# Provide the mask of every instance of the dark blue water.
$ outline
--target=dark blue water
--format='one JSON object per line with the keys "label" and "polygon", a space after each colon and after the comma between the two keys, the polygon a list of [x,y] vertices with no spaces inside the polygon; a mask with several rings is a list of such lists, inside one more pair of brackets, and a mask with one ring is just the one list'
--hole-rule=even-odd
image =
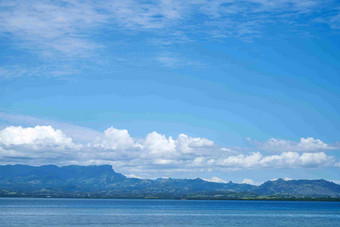
{"label": "dark blue water", "polygon": [[140,226],[248,226],[340,226],[340,202],[312,202],[290,201],[192,201],[170,200],[131,200],[97,199],[41,199],[19,198],[0,198],[0,226],[127,226],[131,225]]}

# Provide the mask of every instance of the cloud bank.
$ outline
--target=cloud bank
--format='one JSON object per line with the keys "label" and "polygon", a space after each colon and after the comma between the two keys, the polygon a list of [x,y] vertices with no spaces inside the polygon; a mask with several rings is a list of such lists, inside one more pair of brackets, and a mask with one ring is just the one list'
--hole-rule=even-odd
{"label": "cloud bank", "polygon": [[307,137],[309,138],[301,138],[299,142],[292,141],[280,139],[272,138],[264,142],[254,141],[248,140],[251,142],[259,149],[266,151],[273,152],[291,151],[298,152],[306,152],[321,151],[332,150],[337,149],[337,146],[334,146],[327,144],[319,139],[315,139],[311,137]]}
{"label": "cloud bank", "polygon": [[[104,131],[103,135],[86,144],[74,143],[71,137],[65,135],[61,130],[48,126],[23,127],[19,126],[10,126],[0,130],[0,152],[1,164],[19,163],[36,165],[47,164],[57,164],[61,165],[72,164],[88,165],[93,164],[110,164],[124,172],[138,175],[138,171],[155,172],[161,170],[170,174],[176,172],[182,172],[229,171],[249,169],[280,168],[311,168],[340,167],[339,163],[334,156],[326,155],[325,151],[315,152],[315,148],[327,150],[330,146],[317,139],[307,138],[295,143],[294,146],[289,143],[278,140],[271,139],[263,144],[278,145],[282,147],[295,148],[295,151],[286,151],[273,155],[259,152],[243,153],[219,146],[209,139],[180,134],[175,138],[166,136],[154,131],[148,134],[143,138],[132,138],[127,129],[118,129],[111,127]],[[223,182],[219,179],[213,178],[209,181]]]}

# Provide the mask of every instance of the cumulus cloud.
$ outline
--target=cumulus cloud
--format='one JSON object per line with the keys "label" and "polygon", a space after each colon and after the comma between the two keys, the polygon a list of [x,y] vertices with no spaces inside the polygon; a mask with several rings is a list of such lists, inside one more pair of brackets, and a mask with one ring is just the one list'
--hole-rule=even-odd
{"label": "cumulus cloud", "polygon": [[165,135],[162,135],[156,132],[153,132],[148,134],[143,142],[143,149],[147,151],[151,154],[157,157],[162,157],[171,156],[175,155],[176,150],[176,146],[175,141],[171,136],[167,138]]}
{"label": "cumulus cloud", "polygon": [[197,149],[200,149],[212,147],[214,146],[214,142],[205,138],[196,138],[190,137],[184,134],[180,134],[177,139],[176,142],[176,146],[179,151],[184,153],[188,153],[197,152]]}
{"label": "cumulus cloud", "polygon": [[42,126],[28,127],[24,128],[20,126],[11,126],[5,128],[0,131],[0,159],[3,164],[13,163],[32,164],[36,165],[39,164],[54,163],[58,164],[63,160],[73,160],[78,158],[77,152],[83,147],[82,145],[73,143],[72,138],[66,136],[61,130],[48,126]]}
{"label": "cumulus cloud", "polygon": [[307,137],[309,138],[301,138],[299,142],[298,142],[287,140],[272,138],[264,142],[250,140],[257,148],[265,151],[274,152],[294,151],[297,152],[309,152],[322,151],[336,149],[336,147],[328,144],[324,142],[319,139],[315,139],[311,137]]}
{"label": "cumulus cloud", "polygon": [[[191,137],[182,133],[175,139],[170,136],[168,137],[155,131],[148,134],[142,139],[135,139],[131,137],[126,129],[116,129],[111,127],[104,131],[104,138],[96,138],[94,142],[87,145],[90,147],[101,148],[106,150],[119,151],[124,151],[128,150],[133,151],[139,151],[139,155],[145,158],[155,159],[155,163],[162,164],[171,163],[165,160],[176,158],[194,153],[194,155],[203,155],[209,153],[213,149],[218,147],[212,141],[205,138],[195,137]],[[226,148],[221,148],[222,150]]]}
{"label": "cumulus cloud", "polygon": [[73,148],[74,144],[72,143],[72,139],[68,137],[60,130],[56,130],[50,126],[35,126],[34,128],[30,127],[24,128],[20,126],[10,126],[0,131],[0,143],[8,147],[18,145],[27,145],[36,148],[48,146],[59,147],[63,148],[68,147]]}
{"label": "cumulus cloud", "polygon": [[136,147],[134,140],[131,137],[126,129],[121,130],[110,127],[104,131],[104,137],[103,139],[99,138],[96,138],[95,142],[93,144],[94,147],[97,147],[105,149],[118,150],[124,150]]}
{"label": "cumulus cloud", "polygon": [[26,115],[14,114],[9,114],[4,112],[0,112],[0,120],[3,124],[10,125],[19,125],[27,127],[32,127],[38,125],[48,125],[55,129],[63,130],[61,131],[67,135],[72,135],[72,140],[84,143],[88,142],[92,142],[94,138],[102,136],[103,133],[94,130],[89,128],[83,127],[76,125],[62,122],[49,120],[41,118],[38,118]]}

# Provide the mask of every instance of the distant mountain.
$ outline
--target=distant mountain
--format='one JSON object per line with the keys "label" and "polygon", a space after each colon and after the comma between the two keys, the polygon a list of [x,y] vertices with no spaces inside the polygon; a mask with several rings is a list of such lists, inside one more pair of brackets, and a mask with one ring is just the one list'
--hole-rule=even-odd
{"label": "distant mountain", "polygon": [[30,191],[45,188],[68,190],[85,190],[97,188],[103,188],[111,184],[119,182],[126,179],[126,177],[119,173],[115,173],[111,166],[107,165],[97,166],[70,166],[58,167],[53,165],[49,165],[37,167],[22,165],[8,165],[4,166],[0,166],[0,189],[12,189]]}
{"label": "distant mountain", "polygon": [[227,183],[220,183],[208,182],[198,178],[194,179],[168,179],[160,178],[155,180],[131,178],[128,178],[121,174],[114,171],[111,166],[107,165],[95,166],[65,166],[61,167],[50,165],[36,167],[24,165],[6,165],[0,167],[0,196],[64,197],[94,197],[117,198],[165,198],[188,199],[276,199],[281,198],[285,199],[308,198],[340,198],[340,185],[335,184],[324,180],[297,180],[287,181],[280,179],[276,181],[268,181],[259,186],[244,184],[239,184],[231,182]]}
{"label": "distant mountain", "polygon": [[200,192],[235,191],[247,191],[253,189],[255,186],[244,184],[236,184],[231,182],[227,184],[208,182],[201,179],[164,179],[162,178],[154,180],[132,178],[128,178],[121,174],[114,171],[111,166],[107,165],[97,166],[69,166],[59,167],[51,165],[36,167],[21,165],[7,165],[5,166],[0,166],[0,189],[5,190],[10,190],[26,192],[34,192],[42,189],[54,191],[61,191],[66,193],[71,192],[96,192],[125,193],[141,193],[145,194],[164,193],[171,193],[180,194]]}
{"label": "distant mountain", "polygon": [[323,196],[332,197],[340,197],[340,185],[322,179],[318,180],[287,180],[279,179],[275,181],[268,181],[264,183],[251,191],[263,195],[293,195],[299,197],[325,197]]}

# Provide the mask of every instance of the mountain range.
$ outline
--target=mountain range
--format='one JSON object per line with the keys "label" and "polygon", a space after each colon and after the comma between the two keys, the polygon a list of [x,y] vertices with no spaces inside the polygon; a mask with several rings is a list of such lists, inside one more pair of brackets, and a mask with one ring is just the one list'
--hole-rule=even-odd
{"label": "mountain range", "polygon": [[116,173],[110,165],[90,166],[79,166],[73,165],[60,167],[53,165],[47,165],[38,167],[23,165],[0,165],[0,196],[5,197],[70,197],[93,198],[150,198],[173,199],[285,199],[292,200],[296,199],[317,200],[340,200],[340,185],[322,179],[318,180],[288,180],[279,179],[275,181],[268,181],[258,186],[248,184],[232,183],[234,182],[222,183],[209,182],[199,178],[193,179],[183,179],[161,178],[155,180],[134,178],[129,178],[119,173]]}

